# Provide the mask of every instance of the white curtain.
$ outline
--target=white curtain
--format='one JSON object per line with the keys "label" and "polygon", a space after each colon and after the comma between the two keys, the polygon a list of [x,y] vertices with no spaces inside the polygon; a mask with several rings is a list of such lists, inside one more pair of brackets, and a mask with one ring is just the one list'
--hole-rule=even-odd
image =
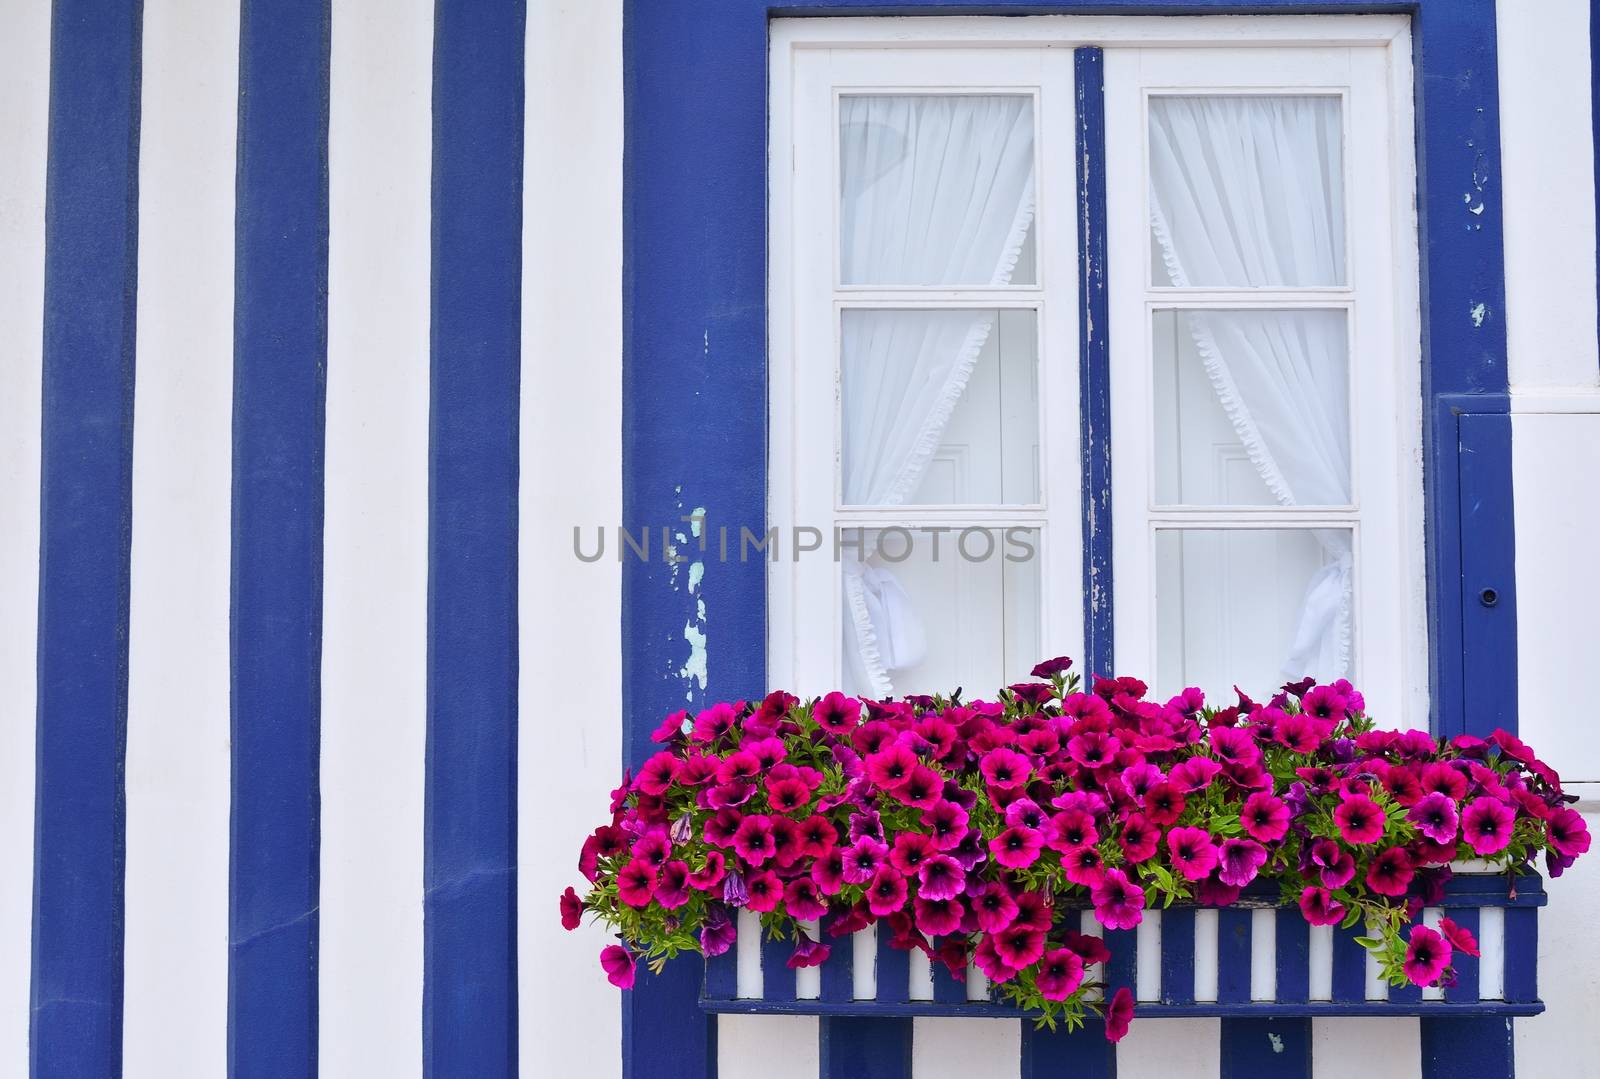
{"label": "white curtain", "polygon": [[[1003,285],[1012,282],[1034,212],[1032,99],[1021,95],[947,96],[847,96],[841,99],[841,271],[844,283],[879,285]],[[872,310],[847,312],[842,331],[843,495],[847,505],[901,505],[912,498],[994,325],[995,311]],[[925,653],[925,633],[907,594],[888,567],[872,563],[870,545],[858,554],[843,552],[846,660],[858,688],[884,697],[894,692],[889,672],[914,666]]]}
{"label": "white curtain", "polygon": [[[1344,282],[1343,189],[1339,103],[1335,97],[1153,97],[1150,118],[1151,223],[1166,282],[1174,286],[1258,287],[1338,285]],[[1183,318],[1215,392],[1257,472],[1279,503],[1286,506],[1347,505],[1350,501],[1347,330],[1338,311],[1185,311]],[[1323,678],[1348,672],[1351,645],[1353,551],[1348,530],[1316,530],[1325,563],[1308,584],[1283,670],[1292,677],[1311,672]]]}

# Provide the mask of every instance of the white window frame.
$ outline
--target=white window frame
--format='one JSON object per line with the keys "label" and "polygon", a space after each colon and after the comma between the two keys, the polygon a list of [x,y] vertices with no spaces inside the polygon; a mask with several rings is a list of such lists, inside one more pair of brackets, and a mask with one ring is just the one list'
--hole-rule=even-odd
{"label": "white window frame", "polygon": [[[1256,92],[1309,86],[1294,61],[1343,49],[1378,93],[1361,93],[1362,117],[1381,115],[1391,184],[1382,202],[1392,259],[1385,337],[1399,358],[1371,388],[1358,380],[1352,402],[1386,384],[1394,424],[1377,434],[1395,447],[1386,490],[1369,478],[1389,457],[1364,421],[1353,441],[1362,533],[1357,540],[1357,671],[1373,708],[1391,721],[1427,726],[1426,616],[1421,476],[1420,331],[1411,107],[1410,26],[1403,16],[1076,16],[781,19],[772,22],[770,59],[769,206],[769,519],[784,535],[792,525],[964,525],[977,521],[1041,526],[1045,531],[1041,637],[1046,653],[1082,655],[1081,477],[1076,424],[1059,421],[1078,412],[1078,275],[1072,49],[1089,44],[1106,49],[1107,133],[1128,122],[1117,95],[1129,59],[1192,50],[1204,57],[1239,52],[1230,81]],[[1042,427],[1042,506],[848,508],[838,504],[838,435],[830,455],[803,452],[796,433],[838,422],[838,312],[845,306],[1040,306],[1041,404],[1056,418]],[[962,289],[841,287],[837,280],[837,140],[833,119],[839,92],[1034,92],[1040,199],[1037,285]],[[768,681],[809,693],[838,686],[841,581],[825,550],[793,559],[788,550],[768,568]],[[1149,405],[1115,389],[1129,378],[1148,378],[1148,240],[1141,173],[1138,188],[1108,182],[1114,438],[1148,421]],[[1118,441],[1113,458],[1117,667],[1127,673],[1154,675],[1154,590],[1149,581],[1151,523],[1149,454],[1126,452]],[[1143,170],[1143,118],[1137,138],[1108,138],[1108,176],[1117,177],[1131,151]],[[1315,88],[1349,95],[1351,82],[1321,68]],[[1351,248],[1351,289],[1361,289],[1369,269]],[[1215,91],[1216,78],[1191,76],[1170,85]],[[824,184],[795,169],[823,159],[829,163]],[[1379,533],[1393,546],[1385,565],[1373,553]],[[1347,199],[1347,220],[1355,223],[1363,197]],[[1379,501],[1393,524],[1373,527]],[[1065,123],[1050,103],[1065,90]],[[828,101],[826,128],[817,123],[818,100]],[[1137,258],[1120,257],[1137,231]]]}

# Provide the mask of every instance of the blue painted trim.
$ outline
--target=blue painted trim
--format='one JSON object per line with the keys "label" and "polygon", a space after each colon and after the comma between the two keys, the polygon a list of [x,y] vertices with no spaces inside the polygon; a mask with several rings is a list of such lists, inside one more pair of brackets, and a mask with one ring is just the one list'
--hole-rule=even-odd
{"label": "blue painted trim", "polygon": [[793,941],[788,939],[772,940],[763,936],[761,951],[761,965],[763,976],[763,996],[768,999],[794,999],[796,991],[796,972],[787,968],[787,961],[793,951]]}
{"label": "blue painted trim", "polygon": [[891,948],[888,941],[890,935],[887,926],[879,923],[876,962],[876,1002],[893,1004],[909,1002],[909,952]]}
{"label": "blue painted trim", "polygon": [[45,243],[35,819],[29,1057],[32,1076],[80,1079],[121,1074],[123,1005],[124,763],[127,703],[129,568],[138,219],[138,179],[142,10],[139,0],[56,0],[52,18]]}
{"label": "blue painted trim", "polygon": [[[708,958],[705,962],[704,996],[709,1000],[735,999],[737,995],[737,948],[731,948],[720,956]],[[826,995],[827,980],[824,974],[824,994]]]}
{"label": "blue painted trim", "polygon": [[1104,1020],[1092,1013],[1087,1013],[1083,1027],[1075,1031],[1039,1029],[1030,1021],[1023,1020],[1021,1035],[1021,1079],[1117,1079],[1116,1045],[1105,1039]]}
{"label": "blue painted trim", "polygon": [[1513,1079],[1515,1073],[1512,1022],[1506,1017],[1483,1018],[1434,1018],[1422,1020],[1420,1024],[1421,1071],[1424,1079]]}
{"label": "blue painted trim", "polygon": [[1268,1075],[1276,1079],[1310,1079],[1312,1072],[1312,1021],[1306,1018],[1226,1020],[1221,1024],[1220,1079],[1257,1079]]}
{"label": "blue painted trim", "polygon": [[1278,1001],[1292,1004],[1309,1001],[1309,927],[1298,910],[1280,910],[1275,916],[1275,956],[1276,978],[1275,995]]}
{"label": "blue painted trim", "polygon": [[822,966],[820,995],[822,1000],[833,1002],[848,1002],[854,998],[853,967],[853,946],[850,937],[827,937],[824,927],[824,937],[831,946],[829,958]]}
{"label": "blue painted trim", "polygon": [[512,1077],[518,1072],[516,809],[518,649],[517,580],[525,6],[522,0],[491,4],[440,0],[434,8],[428,697],[425,847],[423,1049],[426,1076]]}
{"label": "blue painted trim", "polygon": [[824,1018],[819,1024],[820,1079],[912,1079],[912,1019],[906,1018],[874,1017],[870,1018]]}
{"label": "blue painted trim", "polygon": [[1108,675],[1114,674],[1113,545],[1110,351],[1108,334],[1106,165],[1103,50],[1092,47],[1075,50],[1077,180],[1080,260],[1079,297],[1080,448],[1082,464],[1084,671]]}
{"label": "blue painted trim", "polygon": [[934,985],[934,1001],[939,1003],[960,1004],[967,1002],[967,986],[964,971],[961,977],[954,976],[944,964],[936,960],[931,963],[932,977]]}
{"label": "blue painted trim", "polygon": [[[1457,973],[1457,984],[1445,990],[1445,1000],[1455,1003],[1472,1003],[1479,999],[1480,960],[1457,950],[1453,956],[1453,964]],[[1480,934],[1480,918],[1477,908],[1470,908],[1450,913],[1450,917],[1477,940]]]}
{"label": "blue painted trim", "polygon": [[1348,928],[1334,926],[1332,937],[1332,968],[1331,993],[1333,1001],[1348,1005],[1366,1003],[1366,962],[1367,952],[1354,941],[1363,934],[1363,928],[1358,925]]}
{"label": "blue painted trim", "polygon": [[1253,914],[1250,909],[1229,907],[1218,910],[1218,1001],[1224,1003],[1248,1003],[1251,998],[1251,985]]}
{"label": "blue painted trim", "polygon": [[1137,930],[1102,930],[1103,938],[1112,958],[1105,964],[1106,1000],[1110,999],[1117,988],[1127,987],[1137,995]]}
{"label": "blue painted trim", "polygon": [[1160,960],[1162,1003],[1184,1005],[1194,1002],[1195,909],[1172,907],[1162,912]]}
{"label": "blue painted trim", "polygon": [[1507,909],[1504,914],[1504,994],[1506,1001],[1516,1003],[1537,1001],[1538,912],[1532,909]]}
{"label": "blue painted trim", "polygon": [[241,9],[236,215],[231,607],[232,785],[230,872],[229,1066],[232,1077],[299,1077],[317,1072],[320,816],[319,783],[324,411],[327,322],[329,7],[327,0],[245,1]]}
{"label": "blue painted trim", "polygon": [[[1136,1015],[1146,1018],[1315,1018],[1358,1017],[1381,1018],[1431,1016],[1445,1018],[1534,1016],[1546,1010],[1541,1000],[1521,1002],[1488,1001],[1477,1003],[1428,1002],[1416,1005],[1398,1005],[1385,1002],[1325,1001],[1298,1004],[1258,1003],[1235,1005],[1210,1003],[1177,1006],[1145,1001],[1137,1004]],[[926,1001],[886,1004],[871,1002],[774,1001],[748,1000],[702,1000],[698,1007],[707,1014],[812,1015],[827,1017],[914,1017],[1014,1019],[1027,1017],[1031,1014],[1005,1005],[977,1002],[957,1006]]]}

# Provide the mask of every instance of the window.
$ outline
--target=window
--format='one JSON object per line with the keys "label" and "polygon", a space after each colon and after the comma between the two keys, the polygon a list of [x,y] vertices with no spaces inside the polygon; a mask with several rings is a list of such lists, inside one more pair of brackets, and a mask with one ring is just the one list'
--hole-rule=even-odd
{"label": "window", "polygon": [[[1146,20],[1029,19],[1002,41],[961,41],[959,28],[918,27],[893,48],[869,41],[774,51],[771,205],[771,520],[832,532],[834,557],[796,557],[771,566],[769,668],[773,682],[811,690],[837,685],[868,695],[993,687],[1021,678],[1040,656],[1084,653],[1084,543],[1111,542],[1116,662],[1167,695],[1192,684],[1226,700],[1233,683],[1259,693],[1296,674],[1358,678],[1389,714],[1425,723],[1419,360],[1406,46],[1387,20],[1368,44],[1262,43],[1248,49],[1151,40]],[[1083,508],[1106,493],[1086,490],[1080,454],[1080,232],[1102,228],[1108,255],[1112,521],[1085,532]],[[1104,44],[1104,154],[1077,161],[1073,27],[1089,22],[1115,39]],[[1103,221],[1081,215],[1077,187],[1082,168],[1103,170],[1108,194]],[[1368,20],[1312,20],[1345,30]]]}

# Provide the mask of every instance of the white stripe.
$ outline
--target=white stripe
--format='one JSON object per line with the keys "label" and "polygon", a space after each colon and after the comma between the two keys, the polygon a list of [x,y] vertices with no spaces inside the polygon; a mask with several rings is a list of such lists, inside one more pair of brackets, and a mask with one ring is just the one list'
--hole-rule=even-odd
{"label": "white stripe", "polygon": [[572,552],[572,527],[616,526],[621,520],[621,326],[622,3],[527,3],[523,233],[519,575],[519,976],[521,1071],[530,1079],[568,1075],[607,1079],[621,1074],[621,1009],[596,960],[609,937],[591,925],[567,934],[556,919],[556,897],[566,886],[583,883],[574,869],[584,835],[603,822],[608,793],[621,778],[621,724],[658,717],[623,716],[615,692],[622,681],[620,624],[621,564],[613,557],[582,564]]}
{"label": "white stripe", "polygon": [[0,179],[0,745],[0,866],[0,956],[8,957],[0,966],[0,1075],[27,1075],[32,903],[37,587],[38,583],[44,219],[51,5],[40,3],[0,4]]}
{"label": "white stripe", "polygon": [[1198,1002],[1214,1002],[1218,1000],[1219,984],[1219,911],[1213,907],[1195,910],[1194,921],[1194,999]]}
{"label": "white stripe", "polygon": [[1332,967],[1333,927],[1328,925],[1314,925],[1309,927],[1308,942],[1308,998],[1313,1001],[1330,1001],[1332,993]]}
{"label": "white stripe", "polygon": [[1479,911],[1479,998],[1483,1000],[1499,1000],[1504,998],[1504,962],[1505,956],[1504,909],[1500,907],[1481,907]]}
{"label": "white stripe", "polygon": [[[1084,935],[1094,937],[1103,941],[1105,932],[1090,908],[1080,912],[1080,930]],[[1106,977],[1106,964],[1096,963],[1086,966],[1085,981],[1091,983],[1103,983]],[[1104,1000],[1105,994],[1099,989],[1091,989],[1086,995],[1086,1000]]]}
{"label": "white stripe", "polygon": [[1251,976],[1251,1000],[1256,1001],[1271,1001],[1276,999],[1277,984],[1276,929],[1279,912],[1276,908],[1256,909],[1252,913]]}
{"label": "white stripe", "polygon": [[928,956],[919,949],[913,949],[908,955],[908,999],[916,1001],[932,1001],[934,996],[933,970]]}
{"label": "white stripe", "polygon": [[736,997],[744,999],[761,999],[764,994],[764,977],[761,948],[763,935],[759,914],[745,908],[738,910],[736,917]]}
{"label": "white stripe", "polygon": [[878,924],[875,923],[851,935],[853,997],[858,1000],[875,1000],[877,987],[876,973]]}
{"label": "white stripe", "polygon": [[1365,998],[1369,1001],[1387,1001],[1390,987],[1382,975],[1380,961],[1376,952],[1363,949],[1365,965]]}
{"label": "white stripe", "polygon": [[329,147],[329,330],[326,423],[321,759],[320,1073],[325,1076],[421,1074],[422,941],[428,476],[432,7],[371,0],[337,0],[333,5]]}
{"label": "white stripe", "polygon": [[144,11],[140,154],[140,218],[128,686],[124,1068],[129,1077],[211,1077],[226,1070],[230,771],[229,634],[235,137],[237,109],[238,7],[204,0],[149,0]]}
{"label": "white stripe", "polygon": [[1157,909],[1145,910],[1142,922],[1136,927],[1136,1000],[1141,1001],[1155,1001],[1160,999],[1162,988],[1161,983],[1162,911]]}
{"label": "white stripe", "polygon": [[[806,1000],[814,1000],[820,998],[821,988],[821,967],[809,967],[798,969],[795,973],[795,999]],[[800,923],[801,928],[814,940],[830,943],[818,921],[806,921]]]}

